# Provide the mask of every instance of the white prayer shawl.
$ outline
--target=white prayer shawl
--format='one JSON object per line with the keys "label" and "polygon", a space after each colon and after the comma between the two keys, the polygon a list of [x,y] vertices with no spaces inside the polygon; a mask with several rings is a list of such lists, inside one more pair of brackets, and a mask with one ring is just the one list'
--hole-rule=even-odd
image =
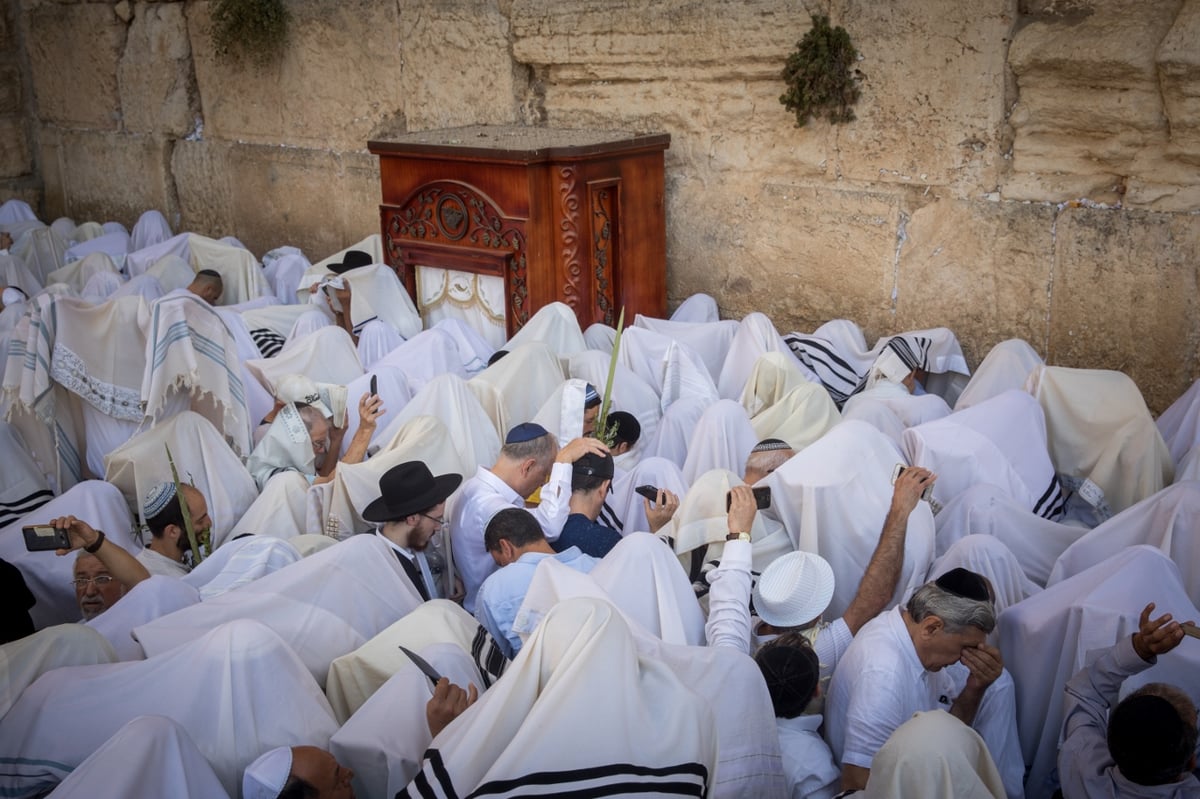
{"label": "white prayer shawl", "polygon": [[643,457],[661,457],[671,461],[682,469],[687,458],[689,443],[699,421],[707,409],[715,403],[713,399],[706,397],[684,397],[670,406],[663,414],[658,430],[654,438],[646,442],[643,452]]}
{"label": "white prayer shawl", "polygon": [[583,433],[583,416],[587,382],[581,379],[570,378],[560,384],[545,402],[534,416],[532,421],[540,425],[551,433],[555,437],[560,448],[573,439],[581,437]]}
{"label": "white prayer shawl", "polygon": [[19,237],[14,236],[14,245],[11,250],[13,254],[20,258],[43,285],[46,285],[46,278],[52,272],[62,267],[65,263],[65,255],[68,245],[66,241],[51,229],[42,227],[29,230]]}
{"label": "white prayer shawl", "polygon": [[[341,764],[353,770],[356,795],[367,797],[391,797],[404,788],[420,770],[423,756],[432,739],[426,719],[425,708],[433,693],[433,683],[409,660],[343,724],[330,741],[330,750]],[[465,691],[472,684],[481,695],[485,687],[471,658],[461,647],[452,643],[438,643],[415,651],[439,672]]]}
{"label": "white prayer shawl", "polygon": [[365,370],[370,370],[380,360],[396,348],[403,344],[405,340],[396,330],[386,323],[376,319],[366,323],[357,332],[358,339],[357,350],[360,362]]}
{"label": "white prayer shawl", "polygon": [[498,457],[502,442],[492,422],[465,381],[455,375],[449,374],[434,379],[397,411],[386,416],[387,424],[375,440],[393,447],[398,434],[404,426],[419,416],[431,416],[443,423],[464,468],[464,480],[475,473],[478,466],[491,466]]}
{"label": "white prayer shawl", "polygon": [[532,420],[539,409],[565,378],[562,362],[550,347],[541,343],[529,343],[509,350],[509,354],[468,381],[467,385],[476,395],[500,436],[505,436],[513,426]]}
{"label": "white prayer shawl", "polygon": [[162,213],[154,209],[143,212],[136,222],[131,235],[131,250],[140,250],[171,238],[172,234],[170,227]]}
{"label": "white prayer shawl", "polygon": [[274,408],[274,399],[250,372],[245,366],[246,362],[262,357],[262,353],[253,337],[241,313],[230,307],[213,307],[233,340],[236,350],[234,356],[235,366],[231,363],[240,375],[245,398],[247,419],[253,426]]}
{"label": "white prayer shawl", "polygon": [[1014,554],[995,536],[983,534],[972,534],[957,540],[930,566],[926,579],[934,580],[955,568],[964,568],[988,578],[994,593],[994,606],[997,614],[1044,589],[1028,578]]}
{"label": "white prayer shawl", "polygon": [[393,367],[402,371],[413,393],[418,393],[430,381],[442,375],[451,374],[467,380],[468,374],[462,363],[462,356],[453,336],[441,328],[434,328],[419,333],[402,343],[376,362],[373,368],[384,367]]}
{"label": "white prayer shawl", "polygon": [[266,329],[286,340],[291,334],[299,318],[309,310],[309,306],[297,305],[272,304],[240,311],[246,327],[251,331]]}
{"label": "white prayer shawl", "polygon": [[468,376],[472,376],[484,370],[495,349],[471,326],[457,319],[444,319],[432,327],[448,334],[453,338],[458,349],[464,370]]}
{"label": "white prayer shawl", "polygon": [[467,470],[468,460],[458,450],[448,426],[431,416],[415,416],[402,425],[387,445],[369,459],[357,464],[338,464],[332,481],[311,487],[309,492],[305,532],[322,532],[339,537],[367,531],[375,526],[362,518],[360,511],[380,496],[379,479],[392,467],[408,461],[422,461],[435,474],[457,473],[464,476],[474,474],[474,469]]}
{"label": "white prayer shawl", "polygon": [[111,257],[103,252],[93,252],[80,260],[76,260],[71,262],[47,276],[47,283],[61,283],[68,286],[77,293],[82,293],[84,288],[95,275],[108,274],[119,277],[119,270]]}
{"label": "white prayer shawl", "polygon": [[[185,263],[189,276],[188,283],[194,278],[196,270],[192,265],[190,249],[191,233],[182,233],[165,240],[136,250],[127,254],[125,260],[125,272],[130,278],[147,273],[154,273],[165,258],[172,257],[179,258]],[[176,267],[171,267],[173,272],[177,271]],[[186,283],[179,287],[186,287]]]}
{"label": "white prayer shawl", "polygon": [[251,253],[242,247],[223,243],[191,232],[188,242],[190,257],[189,262],[197,273],[206,269],[218,272],[222,276],[223,292],[218,302],[223,305],[236,305],[264,295],[271,294],[271,290],[257,261]]}
{"label": "white prayer shawl", "polygon": [[37,230],[50,230],[45,224],[39,220],[23,220],[5,223],[0,223],[0,232],[5,232],[9,234],[14,242],[14,247],[24,238],[30,233]]}
{"label": "white prayer shawl", "polygon": [[[402,371],[396,367],[376,365],[371,372],[356,378],[344,387],[344,432],[339,455],[344,456],[351,444],[361,422],[358,411],[359,401],[364,394],[370,394],[371,379],[375,379],[377,391],[383,402],[384,413],[378,417],[375,431],[370,440],[369,451],[373,452],[381,444],[391,438],[387,434],[388,427],[407,406],[414,393]],[[452,375],[448,375],[452,379],[458,379]]]}
{"label": "white prayer shawl", "polygon": [[245,456],[251,451],[250,418],[242,371],[237,362],[237,342],[219,315],[207,302],[185,291],[156,301],[151,308],[145,348],[145,373],[140,387],[146,415],[159,422],[163,420],[174,394],[190,396],[190,408],[208,419],[223,435],[238,455]]}
{"label": "white prayer shawl", "polygon": [[[722,556],[728,528],[725,498],[731,488],[743,483],[733,472],[717,469],[700,476],[681,499],[680,506],[669,523],[659,532],[673,541],[673,548],[685,572],[690,575],[693,569],[693,557],[703,558],[705,563],[719,560]],[[795,548],[779,521],[759,511],[755,516],[751,529],[753,571],[760,572],[776,557]]]}
{"label": "white prayer shawl", "polygon": [[5,224],[22,221],[36,221],[37,217],[35,213],[27,202],[15,198],[11,198],[0,204],[0,224]]}
{"label": "white prayer shawl", "polygon": [[297,291],[301,279],[311,264],[300,249],[285,245],[263,255],[263,264],[264,276],[273,289],[274,294],[280,303],[286,305],[296,305],[300,302]]}
{"label": "white prayer shawl", "polygon": [[[260,494],[231,529],[214,530],[214,545],[220,547],[230,540],[246,534],[268,536],[284,539],[292,539],[305,533],[308,528],[310,486],[306,476],[294,471],[284,471],[270,478]],[[312,486],[313,491],[329,485],[327,483],[322,486]]]}
{"label": "white prayer shawl", "polygon": [[610,355],[615,342],[616,329],[602,323],[592,323],[583,333],[585,343],[590,350],[596,350]]}
{"label": "white prayer shawl", "polygon": [[724,469],[744,476],[746,460],[758,440],[743,407],[734,400],[723,399],[708,407],[698,421],[692,433],[682,471],[685,482],[692,483],[701,475],[713,469]]}
{"label": "white prayer shawl", "polygon": [[1020,339],[1009,339],[995,345],[979,365],[954,405],[955,410],[962,410],[1012,389],[1022,389],[1030,372],[1037,367],[1045,364],[1042,358],[1030,344]]}
{"label": "white prayer shawl", "polygon": [[90,220],[79,224],[76,228],[74,239],[78,242],[84,242],[106,234],[103,227],[100,223]]}
{"label": "white prayer shawl", "polygon": [[228,542],[207,557],[180,581],[198,589],[200,600],[208,600],[275,572],[302,559],[300,554],[289,541],[267,536],[248,536]]}
{"label": "white prayer shawl", "polygon": [[779,352],[793,359],[797,368],[812,382],[820,382],[819,377],[796,357],[770,321],[764,314],[756,312],[748,315],[742,319],[730,345],[718,382],[720,397],[727,399],[739,398],[759,356],[768,352]]}
{"label": "white prayer shawl", "polygon": [[951,413],[950,408],[942,398],[934,394],[914,396],[901,386],[885,381],[848,399],[843,407],[842,421],[858,420],[867,423],[889,437],[899,449],[903,447],[903,433],[907,428],[946,417]]}
{"label": "white prayer shawl", "polygon": [[72,219],[65,217],[59,217],[51,223],[50,228],[65,240],[69,241],[73,240],[76,227],[76,223]]}
{"label": "white prayer shawl", "polygon": [[273,358],[248,361],[245,366],[273,396],[279,379],[291,374],[303,374],[318,383],[346,385],[364,373],[351,337],[344,329],[331,325],[320,328],[305,336],[292,342]]}
{"label": "white prayer shawl", "polygon": [[785,396],[798,387],[813,385],[802,371],[797,367],[795,359],[778,352],[767,352],[756,358],[739,400],[751,418],[775,405]]}
{"label": "white prayer shawl", "polygon": [[[1148,602],[1155,602],[1155,617],[1168,612],[1177,620],[1199,619],[1200,613],[1183,588],[1177,568],[1164,553],[1148,546],[1127,547],[1112,557],[1006,610],[997,621],[1006,665],[1016,683],[1017,719],[1023,757],[1030,768],[1025,787],[1028,799],[1048,799],[1056,787],[1057,746],[1063,727],[1063,695],[1066,682],[1098,653],[1138,630],[1138,616]],[[1200,702],[1200,649],[1184,644],[1155,665],[1123,682],[1122,696],[1150,682],[1163,682],[1177,686],[1189,694],[1193,703]]]}
{"label": "white prayer shawl", "polygon": [[635,326],[655,332],[686,345],[696,352],[703,361],[714,383],[719,380],[723,366],[732,342],[740,326],[736,320],[727,320],[698,323],[662,320],[644,316],[639,314],[635,320]]}
{"label": "white prayer shawl", "polygon": [[719,321],[719,309],[715,299],[706,293],[696,293],[691,295],[682,302],[670,316],[670,321],[684,323],[709,323]]}
{"label": "white prayer shawl", "polygon": [[[868,425],[847,420],[834,428],[825,436],[786,462],[762,481],[772,489],[772,506],[760,513],[783,523],[797,549],[818,554],[828,561],[835,576],[834,594],[824,616],[839,619],[851,602],[877,544],[893,494],[890,479],[899,455],[891,441]],[[889,607],[905,600],[923,581],[934,555],[934,519],[928,503],[919,502],[909,517],[902,569]]]}
{"label": "white prayer shawl", "polygon": [[783,337],[785,342],[801,362],[816,373],[839,408],[854,391],[862,377],[870,367],[873,358],[869,353],[862,330],[855,322],[843,319],[834,319],[820,326],[811,334],[793,332]]}
{"label": "white prayer shawl", "polygon": [[642,485],[649,485],[672,492],[681,499],[687,494],[687,485],[678,466],[668,459],[657,457],[648,457],[641,460],[628,471],[617,471],[614,477],[612,494],[606,502],[618,516],[623,525],[621,531],[624,536],[634,532],[650,532],[644,504],[644,498],[635,492],[635,488]]}
{"label": "white prayer shawl", "polygon": [[134,628],[160,617],[197,603],[202,599],[196,589],[177,577],[153,573],[150,578],[139,582],[115,604],[93,619],[84,623],[104,636],[116,653],[115,661],[143,660],[145,654],[139,642],[131,636]]}
{"label": "white prayer shawl", "polygon": [[1158,417],[1155,424],[1168,447],[1173,461],[1176,465],[1177,478],[1186,457],[1200,441],[1200,380],[1197,380]]}
{"label": "white prayer shawl", "polygon": [[354,650],[399,618],[416,608],[422,601],[387,544],[375,535],[356,536],[236,589],[136,628],[134,633],[151,659],[233,619],[252,619],[272,629],[288,644],[323,687],[330,664],[336,657]]}
{"label": "white prayer shawl", "polygon": [[932,496],[943,505],[973,485],[984,483],[1002,487],[1020,504],[1043,518],[1058,520],[1065,505],[1065,497],[1047,451],[1045,419],[1038,402],[1025,392],[1010,390],[941,419],[906,429],[902,438],[906,460],[910,465],[925,467],[938,475]]}
{"label": "white prayer shawl", "polygon": [[[383,685],[412,663],[398,646],[420,653],[431,647],[451,646],[470,654],[475,668],[475,680],[479,681],[482,676],[475,658],[485,647],[486,632],[476,619],[459,605],[449,600],[433,599],[401,618],[355,650],[334,660],[329,669],[326,692],[336,717],[344,724],[355,715]],[[497,670],[508,664],[496,648],[495,652],[503,662]],[[480,687],[480,693],[492,683],[488,678]]]}
{"label": "white prayer shawl", "polygon": [[195,412],[185,411],[135,436],[105,459],[105,480],[119,488],[129,504],[141,513],[142,501],[152,487],[171,476],[167,452],[169,448],[181,481],[192,484],[205,497],[215,534],[227,533],[257,497],[258,490],[252,477],[210,422]]}
{"label": "white prayer shawl", "polygon": [[71,262],[80,260],[91,254],[104,254],[109,256],[118,269],[123,265],[125,256],[131,249],[129,235],[123,231],[114,231],[83,241],[68,248],[64,255],[64,261],[68,266]]}
{"label": "white prayer shawl", "polygon": [[[246,461],[246,468],[260,490],[264,490],[269,480],[278,473],[292,471],[309,476],[317,475],[316,457],[312,444],[312,440],[304,421],[294,403],[287,403],[279,410],[265,435],[253,449]],[[326,453],[326,457],[335,457],[335,453]]]}
{"label": "white prayer shawl", "polygon": [[[148,305],[164,296],[167,292],[155,276],[148,274],[144,274],[121,283],[117,289],[107,298],[112,299],[129,296],[140,296]],[[112,276],[101,275],[88,282],[90,287],[98,279],[104,279]],[[85,291],[89,290],[89,286],[85,286]]]}
{"label": "white prayer shawl", "polygon": [[116,662],[117,657],[112,647],[102,635],[88,627],[77,623],[65,623],[45,628],[33,634],[0,646],[0,719],[4,718],[26,688],[44,674],[62,667]]}
{"label": "white prayer shawl", "polygon": [[350,322],[352,326],[357,327],[373,319],[378,319],[393,328],[403,339],[411,339],[422,331],[422,320],[411,298],[392,267],[379,260],[371,265],[351,269],[341,275],[351,292]]}
{"label": "white prayer shawl", "polygon": [[[653,387],[623,364],[618,361],[613,381],[610,411],[624,411],[632,414],[640,424],[641,430],[640,436],[631,453],[641,454],[657,434],[659,423],[662,413],[659,398]],[[571,357],[568,366],[570,377],[580,378],[592,384],[603,397],[612,355],[594,350],[586,350]]]}
{"label": "white prayer shawl", "polygon": [[54,494],[45,475],[32,456],[19,431],[11,424],[0,421],[0,463],[4,464],[0,472],[0,529],[8,525],[53,498]]}
{"label": "white prayer shawl", "polygon": [[750,420],[757,441],[773,438],[785,441],[794,450],[799,451],[818,439],[841,420],[841,416],[827,391],[820,385],[806,382],[796,387],[771,406],[754,415]]}
{"label": "white prayer shawl", "polygon": [[[640,654],[633,634],[617,609],[602,601],[583,598],[565,601],[550,611],[501,680],[432,740],[422,770],[402,796],[426,795],[432,786],[449,795],[464,796],[478,791],[497,796],[526,795],[531,786],[563,796],[591,789],[612,796],[634,795],[635,789],[620,790],[622,784],[637,782],[639,795],[654,783],[660,795],[708,796],[716,774],[718,729],[709,703],[660,659]],[[595,747],[580,741],[604,742]]]}
{"label": "white prayer shawl", "polygon": [[148,269],[142,273],[130,277],[128,285],[138,285],[141,280],[153,280],[160,287],[159,296],[175,290],[187,288],[195,278],[195,274],[190,266],[184,259],[177,255],[169,253],[158,260]]}
{"label": "white prayer shawl", "polygon": [[186,730],[213,768],[226,792],[237,797],[243,770],[260,754],[278,746],[313,745],[324,748],[337,727],[324,696],[289,646],[262,623],[243,618],[186,640],[177,648],[144,661],[58,669],[32,684],[0,724],[0,750],[13,757],[4,775],[0,775],[0,790],[13,797],[36,796],[58,783],[132,719],[145,714],[166,715]]}
{"label": "white prayer shawl", "polygon": [[1128,376],[1116,371],[1040,367],[1030,373],[1025,389],[1037,398],[1045,412],[1051,460],[1061,476],[1091,481],[1102,493],[1097,509],[1097,516],[1103,521],[1107,510],[1118,513],[1155,493],[1173,481],[1174,467],[1170,452],[1152,419],[1138,388]]}
{"label": "white prayer shawl", "polygon": [[924,354],[924,367],[928,373],[925,388],[928,392],[942,397],[948,405],[953,405],[968,381],[970,371],[955,334],[946,327],[912,331],[880,338],[869,355],[873,363],[893,339],[902,339],[911,347],[918,347]]}
{"label": "white prayer shawl", "polygon": [[95,528],[104,531],[108,539],[135,555],[141,550],[141,544],[133,535],[133,519],[124,498],[116,488],[102,481],[92,480],[81,483],[0,530],[0,558],[18,567],[37,602],[30,614],[37,628],[79,620],[80,614],[73,584],[74,557],[57,557],[51,552],[29,552],[25,549],[21,526],[44,524],[55,518],[69,514],[85,520]]}
{"label": "white prayer shawl", "polygon": [[510,351],[528,343],[539,343],[548,347],[556,355],[565,359],[587,348],[575,312],[563,302],[551,302],[540,309],[509,339],[504,348]]}
{"label": "white prayer shawl", "polygon": [[659,333],[631,326],[623,332],[620,346],[619,361],[640,377],[658,393],[663,412],[681,398],[702,397],[714,402],[719,398],[716,385],[700,355],[686,345]]}
{"label": "white prayer shawl", "polygon": [[895,730],[873,759],[863,799],[890,799],[919,796],[925,799],[1007,799],[1002,778],[981,736],[948,712],[933,710],[919,713]]}
{"label": "white prayer shawl", "polygon": [[65,778],[50,795],[56,799],[158,799],[166,796],[229,799],[230,795],[207,760],[180,725],[163,716],[145,715],[131,720]]}
{"label": "white prayer shawl", "polygon": [[1031,581],[1044,586],[1057,559],[1071,544],[1088,532],[1087,528],[1047,520],[1034,514],[1012,498],[1005,489],[980,483],[968,489],[947,503],[936,516],[936,555],[942,555],[958,540],[968,535],[983,534],[994,536],[1012,552]]}
{"label": "white prayer shawl", "polygon": [[296,289],[297,297],[301,303],[308,303],[309,287],[318,283],[324,278],[333,274],[327,265],[331,263],[343,263],[347,251],[354,250],[365,252],[370,255],[372,264],[386,264],[381,235],[376,233],[351,246],[330,255],[307,268],[300,280]]}
{"label": "white prayer shawl", "polygon": [[121,222],[110,220],[102,223],[101,227],[106,234],[119,232],[128,235],[129,231]]}
{"label": "white prayer shawl", "polygon": [[0,286],[9,286],[20,288],[29,298],[42,290],[42,282],[36,277],[19,257],[4,251],[0,251]]}
{"label": "white prayer shawl", "polygon": [[[666,664],[682,682],[712,705],[718,740],[718,760],[710,794],[716,799],[727,797],[778,797],[787,793],[773,709],[760,671],[749,657],[725,647],[697,647],[670,645],[648,633],[614,607],[625,620],[634,639],[639,656]],[[539,565],[520,613],[536,624],[562,604],[584,601],[608,603],[594,579],[551,559],[547,559]],[[516,669],[521,653],[509,669]],[[534,642],[530,638],[522,652]],[[540,627],[534,636],[543,634]]]}
{"label": "white prayer shawl", "polygon": [[1197,530],[1200,525],[1200,482],[1189,481],[1172,485],[1106,521],[1071,544],[1057,560],[1046,585],[1051,586],[1102,562],[1127,547],[1142,545],[1153,546],[1171,558],[1178,568],[1183,585],[1194,605],[1200,606],[1200,549],[1197,545]]}
{"label": "white prayer shawl", "polygon": [[303,557],[308,557],[335,545],[339,540],[323,534],[305,534],[288,539],[288,543]]}
{"label": "white prayer shawl", "polygon": [[[123,285],[122,279],[118,274],[109,272],[99,272],[90,277],[80,291],[81,299],[94,304],[99,304],[116,295],[116,293]],[[130,296],[126,294],[122,296]]]}

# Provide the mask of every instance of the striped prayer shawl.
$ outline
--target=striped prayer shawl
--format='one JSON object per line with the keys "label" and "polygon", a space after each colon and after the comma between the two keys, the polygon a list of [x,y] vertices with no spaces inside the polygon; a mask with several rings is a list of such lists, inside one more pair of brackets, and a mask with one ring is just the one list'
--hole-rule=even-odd
{"label": "striped prayer shawl", "polygon": [[1057,474],[1053,474],[1049,484],[1037,502],[1032,511],[1037,515],[1050,521],[1057,521],[1064,512],[1067,498],[1063,491],[1062,484]]}
{"label": "striped prayer shawl", "polygon": [[47,489],[41,489],[28,494],[23,497],[9,501],[0,501],[0,529],[5,527],[45,504],[54,497],[53,492]]}
{"label": "striped prayer shawl", "polygon": [[839,409],[855,390],[862,378],[850,363],[840,356],[827,340],[815,336],[791,333],[783,337],[786,344],[802,363],[816,374]]}
{"label": "striped prayer shawl", "polygon": [[249,331],[250,335],[263,358],[271,358],[278,354],[282,349],[286,341],[285,337],[267,328],[258,328]]}

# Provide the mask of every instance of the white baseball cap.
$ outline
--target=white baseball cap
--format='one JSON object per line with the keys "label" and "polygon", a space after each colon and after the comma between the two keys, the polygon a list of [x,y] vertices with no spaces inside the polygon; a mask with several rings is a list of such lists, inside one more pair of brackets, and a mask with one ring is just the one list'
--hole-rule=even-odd
{"label": "white baseball cap", "polygon": [[271,750],[261,755],[245,769],[242,782],[242,799],[276,799],[288,780],[292,765],[292,751],[290,747],[282,746]]}
{"label": "white baseball cap", "polygon": [[309,378],[302,374],[294,373],[285,376],[278,381],[275,388],[276,399],[285,403],[305,403],[317,409],[324,417],[328,418],[332,417],[332,412],[323,400],[318,386]]}
{"label": "white baseball cap", "polygon": [[825,559],[813,553],[797,551],[781,556],[768,565],[759,578],[753,590],[753,603],[758,616],[772,626],[780,628],[798,627],[820,617],[832,599],[835,581],[831,566]]}

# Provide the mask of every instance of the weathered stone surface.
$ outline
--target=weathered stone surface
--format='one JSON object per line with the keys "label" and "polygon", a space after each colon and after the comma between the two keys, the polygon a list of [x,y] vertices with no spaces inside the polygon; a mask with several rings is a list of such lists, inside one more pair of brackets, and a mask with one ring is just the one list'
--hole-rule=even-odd
{"label": "weathered stone surface", "polygon": [[209,140],[201,141],[180,140],[174,144],[170,167],[173,176],[181,222],[173,227],[216,237],[232,234],[236,236],[232,206],[232,181],[229,154],[232,145],[226,142]]}
{"label": "weathered stone surface", "polygon": [[[170,217],[173,212],[173,183],[169,169],[171,143],[157,136],[138,136],[108,132],[42,129],[43,159],[56,159],[62,199],[54,198],[53,214],[69,216],[77,220],[118,221],[130,228],[145,209],[156,208]],[[52,204],[48,191],[47,206]]]}
{"label": "weathered stone surface", "polygon": [[117,88],[117,65],[124,44],[126,29],[108,3],[35,5],[27,14],[27,46],[39,119],[43,121],[99,129],[117,129],[120,119],[120,106]]}
{"label": "weathered stone surface", "polygon": [[188,27],[205,124],[204,136],[252,143],[285,144],[343,151],[364,149],[371,133],[405,107],[405,99],[399,78],[405,68],[397,42],[405,35],[396,5],[361,0],[333,3],[311,0],[288,3],[293,20],[279,60],[262,67],[249,62],[236,63],[215,56],[210,39],[210,4],[206,0],[188,5]]}
{"label": "weathered stone surface", "polygon": [[838,171],[849,179],[953,186],[956,196],[975,196],[995,189],[999,156],[999,127],[1004,115],[1004,45],[1014,23],[1008,3],[979,4],[947,0],[882,4],[868,0],[834,0],[832,22],[846,28],[861,55],[862,97],[855,109],[857,121],[837,128]]}
{"label": "weathered stone surface", "polygon": [[955,331],[970,363],[978,363],[995,343],[1013,337],[1024,339],[1041,352],[1045,352],[1049,303],[1052,238],[1056,211],[1053,206],[1004,204],[984,200],[962,201],[943,199],[916,210],[906,224],[906,239],[900,251],[896,283],[897,288],[895,332],[943,325]]}
{"label": "weathered stone surface", "polygon": [[1159,71],[1165,112],[1170,124],[1170,140],[1167,147],[1167,156],[1196,165],[1200,163],[1200,45],[1200,0],[1187,0],[1159,47],[1156,58]]}
{"label": "weathered stone surface", "polygon": [[13,178],[31,173],[33,167],[24,124],[19,116],[0,117],[0,178]]}
{"label": "weathered stone surface", "polygon": [[1048,361],[1065,366],[1114,369],[1128,373],[1140,387],[1153,412],[1164,410],[1200,373],[1196,344],[1200,336],[1200,294],[1196,266],[1200,259],[1200,216],[1069,208],[1057,218]]}
{"label": "weathered stone surface", "polygon": [[0,68],[0,114],[17,113],[22,111],[21,75],[18,69],[14,66]]}
{"label": "weathered stone surface", "polygon": [[119,67],[118,74],[124,125],[127,130],[142,133],[158,132],[174,136],[183,136],[192,128],[198,108],[193,108],[190,100],[195,94],[194,77],[192,73],[191,51],[183,3],[139,3],[133,19]]}

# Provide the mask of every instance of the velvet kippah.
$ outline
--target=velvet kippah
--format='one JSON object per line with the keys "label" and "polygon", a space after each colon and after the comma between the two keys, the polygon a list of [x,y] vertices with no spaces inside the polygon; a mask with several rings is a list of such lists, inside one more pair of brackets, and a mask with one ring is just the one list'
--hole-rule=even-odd
{"label": "velvet kippah", "polygon": [[820,675],[819,661],[814,652],[807,647],[783,645],[768,645],[759,650],[755,658],[766,683],[776,716],[786,718],[793,718],[803,712],[816,690]]}
{"label": "velvet kippah", "polygon": [[1127,698],[1112,711],[1107,732],[1107,741],[1111,755],[1126,778],[1142,784],[1153,784],[1177,777],[1179,773],[1167,774],[1175,766],[1182,770],[1187,753],[1175,751],[1184,737],[1184,723],[1176,710],[1168,700],[1156,695],[1144,694]]}
{"label": "velvet kippah", "polygon": [[585,391],[585,408],[600,404],[600,397],[595,387],[589,383],[587,383]]}
{"label": "velvet kippah", "polygon": [[991,601],[991,596],[986,583],[982,577],[976,573],[960,567],[947,572],[934,581],[938,587],[948,592],[961,597],[977,601]]}
{"label": "velvet kippah", "polygon": [[782,440],[773,438],[769,438],[759,442],[752,448],[751,453],[757,453],[791,449],[791,446],[786,442]]}
{"label": "velvet kippah", "polygon": [[152,519],[162,511],[176,494],[176,488],[174,482],[163,482],[152,487],[146,495],[143,504],[144,515],[146,519]]}
{"label": "velvet kippah", "polygon": [[506,444],[522,443],[539,438],[548,434],[547,430],[539,424],[531,422],[527,422],[516,425],[509,431],[505,439]]}

